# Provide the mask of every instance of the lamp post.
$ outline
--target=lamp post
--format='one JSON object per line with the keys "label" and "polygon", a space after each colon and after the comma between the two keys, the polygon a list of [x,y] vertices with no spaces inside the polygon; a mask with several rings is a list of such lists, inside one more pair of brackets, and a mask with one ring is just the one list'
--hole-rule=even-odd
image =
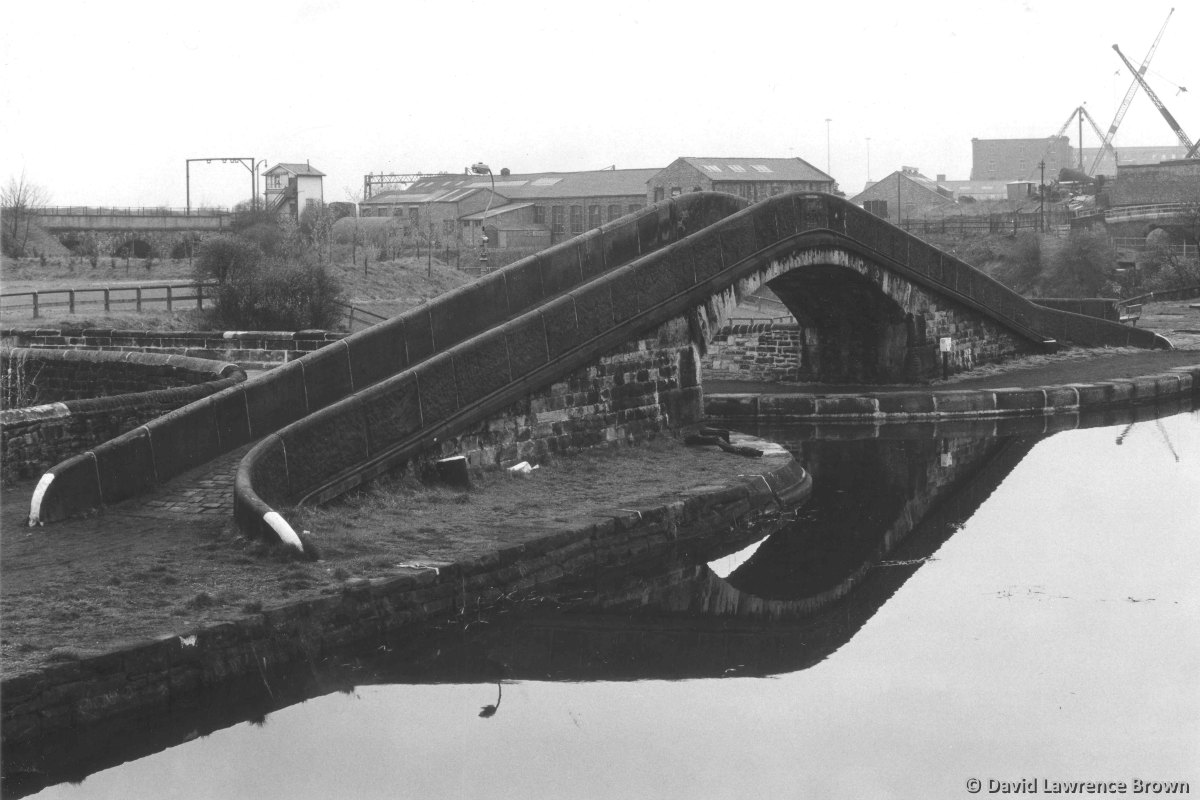
{"label": "lamp post", "polygon": [[871,138],[866,136],[866,158],[867,180],[868,184],[871,180],[870,159],[870,144]]}
{"label": "lamp post", "polygon": [[830,128],[831,118],[827,118],[825,119],[827,130],[827,164],[826,173],[831,174],[830,149]]}
{"label": "lamp post", "polygon": [[472,173],[478,175],[488,174],[491,182],[491,191],[485,211],[481,220],[481,230],[480,253],[479,259],[481,268],[486,268],[488,261],[487,244],[488,240],[486,232],[486,220],[494,194],[494,175],[488,166],[482,162],[478,162],[469,167]]}
{"label": "lamp post", "polygon": [[[259,168],[263,166],[268,162],[265,158],[256,162],[252,171],[253,179],[252,208],[257,208],[257,193],[259,177]],[[265,188],[264,187],[263,208],[265,211],[266,205]]]}

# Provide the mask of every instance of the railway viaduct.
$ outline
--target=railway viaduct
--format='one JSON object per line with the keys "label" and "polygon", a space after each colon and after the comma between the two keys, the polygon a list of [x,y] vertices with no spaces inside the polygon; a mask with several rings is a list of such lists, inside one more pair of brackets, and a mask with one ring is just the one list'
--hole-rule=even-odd
{"label": "railway viaduct", "polygon": [[41,228],[56,236],[89,237],[97,243],[101,255],[126,255],[144,257],[152,252],[167,255],[180,246],[190,242],[194,245],[213,235],[230,232],[230,216],[228,212],[205,209],[180,209],[141,207],[123,208],[71,207],[47,207],[34,210],[33,217]]}

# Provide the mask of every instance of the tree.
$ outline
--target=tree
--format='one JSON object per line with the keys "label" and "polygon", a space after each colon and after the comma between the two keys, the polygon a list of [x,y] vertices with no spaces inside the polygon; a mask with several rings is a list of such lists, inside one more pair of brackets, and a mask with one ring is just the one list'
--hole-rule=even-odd
{"label": "tree", "polygon": [[5,254],[15,257],[24,256],[34,210],[47,204],[49,197],[48,192],[42,187],[29,181],[23,170],[19,178],[10,178],[8,183],[0,192],[0,212],[3,216],[3,226],[0,232],[0,243]]}
{"label": "tree", "polygon": [[[345,191],[347,202],[329,204],[334,209],[338,219],[349,216],[353,220],[351,230],[352,264],[357,265],[357,255],[359,246],[364,243],[362,237],[363,233],[360,212],[360,205],[366,198],[365,191],[360,189],[356,190],[346,186]],[[364,276],[368,270],[368,251],[364,248]]]}
{"label": "tree", "polygon": [[320,260],[322,247],[326,249],[329,260],[332,261],[332,232],[336,217],[327,205],[323,203],[314,203],[304,209],[300,217],[300,229],[305,241],[315,250],[318,261]]}
{"label": "tree", "polygon": [[275,212],[269,211],[249,202],[243,202],[235,205],[230,224],[231,230],[241,238],[255,243],[267,257],[280,256],[286,248],[286,232],[281,225],[279,217]]}
{"label": "tree", "polygon": [[1068,291],[1077,296],[1095,297],[1115,270],[1115,256],[1104,234],[1087,230],[1073,230],[1058,253],[1056,259],[1060,280],[1066,282]]}

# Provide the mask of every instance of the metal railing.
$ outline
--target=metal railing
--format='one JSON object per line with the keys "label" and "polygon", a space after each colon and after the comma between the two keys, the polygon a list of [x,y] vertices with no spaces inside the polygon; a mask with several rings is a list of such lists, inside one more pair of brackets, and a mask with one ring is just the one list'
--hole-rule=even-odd
{"label": "metal railing", "polygon": [[186,208],[156,207],[132,207],[44,206],[30,209],[30,214],[45,216],[139,216],[148,217],[203,216],[226,216],[232,213],[229,209],[219,207],[191,208],[190,211]]}
{"label": "metal railing", "polygon": [[[1147,241],[1140,237],[1111,237],[1110,241],[1114,249],[1136,252],[1143,252],[1149,248]],[[1194,245],[1185,243],[1177,244],[1169,244],[1157,245],[1156,249],[1164,249],[1174,255],[1186,258],[1195,258],[1200,257],[1200,245]]]}
{"label": "metal railing", "polygon": [[347,325],[347,331],[354,332],[356,323],[360,324],[364,327],[369,327],[379,322],[387,320],[387,316],[381,315],[359,307],[347,303],[342,305],[346,311]]}
{"label": "metal railing", "polygon": [[1043,217],[1037,211],[975,216],[959,215],[913,218],[905,217],[899,225],[908,232],[916,234],[976,235],[1004,233],[1011,233],[1022,230],[1033,231],[1054,228],[1069,224],[1069,217],[1059,212],[1052,212],[1048,209]]}
{"label": "metal railing", "polygon": [[1106,222],[1115,222],[1181,214],[1200,214],[1200,206],[1194,203],[1168,203],[1166,204],[1151,204],[1113,207],[1106,210],[1104,216]]}
{"label": "metal railing", "polygon": [[31,319],[41,318],[49,311],[65,311],[69,314],[80,313],[80,309],[94,310],[100,306],[108,314],[114,309],[129,310],[130,305],[138,313],[149,308],[159,309],[163,307],[169,312],[193,303],[197,309],[203,309],[205,299],[212,301],[211,288],[216,284],[191,282],[163,285],[57,289],[10,293],[0,293],[0,317],[9,318],[13,315],[28,313]]}

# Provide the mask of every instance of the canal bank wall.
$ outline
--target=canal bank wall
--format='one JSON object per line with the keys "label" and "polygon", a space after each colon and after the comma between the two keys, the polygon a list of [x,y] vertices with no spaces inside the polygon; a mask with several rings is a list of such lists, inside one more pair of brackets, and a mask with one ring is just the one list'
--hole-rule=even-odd
{"label": "canal bank wall", "polygon": [[285,665],[313,661],[344,648],[376,643],[385,648],[431,624],[460,624],[520,598],[532,598],[568,576],[620,568],[660,552],[752,524],[770,525],[779,509],[804,501],[812,491],[812,479],[782,447],[736,434],[732,443],[762,449],[763,457],[745,462],[747,474],[720,486],[704,487],[593,516],[559,532],[449,565],[411,566],[385,578],[348,580],[340,594],[281,604],[239,620],[120,647],[99,656],[64,662],[40,671],[7,677],[1,682],[3,743],[25,741],[123,718],[165,714],[199,694],[231,680],[265,674]]}
{"label": "canal bank wall", "polygon": [[1023,388],[967,389],[925,389],[854,394],[768,393],[705,394],[705,418],[723,423],[765,425],[802,421],[843,420],[881,420],[896,421],[950,418],[991,418],[1074,413],[1188,397],[1200,391],[1200,364],[1139,377],[1099,382]]}

